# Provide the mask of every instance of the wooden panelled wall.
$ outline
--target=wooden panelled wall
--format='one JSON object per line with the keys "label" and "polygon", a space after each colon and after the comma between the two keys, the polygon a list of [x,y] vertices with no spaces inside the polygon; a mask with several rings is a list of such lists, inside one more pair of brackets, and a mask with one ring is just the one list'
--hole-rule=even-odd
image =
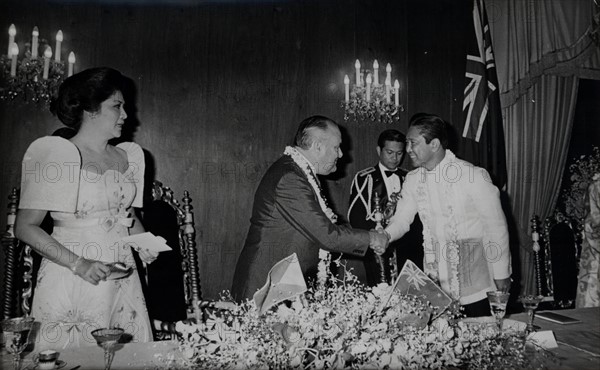
{"label": "wooden panelled wall", "polygon": [[[136,88],[134,99],[127,102],[132,139],[147,151],[156,178],[171,186],[180,199],[184,190],[190,190],[195,210],[204,298],[215,298],[223,289],[229,289],[236,261],[248,229],[254,191],[266,168],[279,157],[303,118],[316,114],[329,116],[342,124],[344,135],[344,159],[339,171],[327,181],[328,193],[335,208],[340,215],[346,214],[350,182],[354,172],[376,162],[375,146],[378,133],[388,127],[382,124],[344,122],[340,103],[343,98],[343,75],[353,76],[355,58],[366,64],[377,58],[384,72],[385,63],[391,62],[394,77],[401,81],[401,100],[406,109],[396,127],[405,132],[410,115],[420,111],[435,112],[450,120],[460,120],[464,82],[465,23],[470,21],[469,1],[424,0],[244,1],[171,1],[169,6],[153,1],[146,5],[141,0],[115,4],[111,1],[81,2],[3,0],[0,4],[0,30],[7,30],[11,22],[17,26],[20,51],[29,40],[32,28],[38,26],[42,38],[48,39],[54,50],[54,35],[59,28],[64,32],[63,59],[71,49],[77,54],[76,71],[95,66],[112,66],[131,78]],[[0,102],[0,210],[6,209],[8,191],[20,181],[20,160],[29,143],[38,137],[50,134],[62,124],[45,109],[31,105]],[[6,50],[7,34],[3,31],[0,41],[0,50]],[[0,229],[5,230],[6,220],[0,216]]]}

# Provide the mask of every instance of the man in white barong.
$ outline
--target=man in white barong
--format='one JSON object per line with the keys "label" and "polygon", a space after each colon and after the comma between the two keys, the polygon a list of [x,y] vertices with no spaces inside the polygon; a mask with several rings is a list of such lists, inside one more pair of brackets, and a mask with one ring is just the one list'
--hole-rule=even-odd
{"label": "man in white barong", "polygon": [[417,212],[423,224],[424,271],[440,284],[443,290],[462,305],[467,316],[489,316],[490,312],[486,292],[497,290],[508,292],[511,284],[510,256],[507,225],[499,197],[499,190],[493,184],[487,171],[468,162],[457,158],[451,150],[447,149],[449,126],[442,118],[431,114],[420,113],[412,117],[407,135],[406,150],[416,169],[408,172],[395,213],[385,231],[391,241],[397,240],[407,232]]}

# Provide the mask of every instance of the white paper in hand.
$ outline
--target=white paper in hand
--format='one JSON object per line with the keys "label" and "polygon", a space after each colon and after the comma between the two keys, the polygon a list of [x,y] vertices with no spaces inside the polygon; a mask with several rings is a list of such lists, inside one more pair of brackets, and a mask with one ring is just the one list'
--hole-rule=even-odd
{"label": "white paper in hand", "polygon": [[156,236],[150,232],[147,232],[128,236],[122,239],[125,244],[130,246],[133,250],[146,249],[152,252],[159,252],[168,251],[172,250],[166,243],[165,239],[159,236]]}

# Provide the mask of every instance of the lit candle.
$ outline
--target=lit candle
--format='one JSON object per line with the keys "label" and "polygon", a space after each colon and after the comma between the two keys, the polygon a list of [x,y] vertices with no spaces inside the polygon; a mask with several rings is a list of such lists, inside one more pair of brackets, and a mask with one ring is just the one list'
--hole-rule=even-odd
{"label": "lit candle", "polygon": [[400,85],[398,80],[396,78],[394,85],[395,104],[397,106],[399,106],[399,91]]}
{"label": "lit candle", "polygon": [[33,29],[32,34],[32,44],[31,55],[32,59],[37,59],[38,55],[38,43],[39,31],[37,26],[36,25]]}
{"label": "lit candle", "polygon": [[61,44],[63,40],[63,34],[61,30],[59,30],[56,35],[56,39],[55,56],[55,61],[60,62],[61,55]]}
{"label": "lit candle", "polygon": [[374,60],[373,64],[374,74],[374,80],[373,82],[375,86],[377,86],[379,85],[379,81],[378,74],[379,65],[377,60]]}
{"label": "lit candle", "polygon": [[44,62],[43,75],[43,79],[47,80],[48,79],[49,69],[49,61],[52,56],[52,51],[50,46],[47,46],[44,52]]}
{"label": "lit candle", "polygon": [[16,28],[14,24],[11,24],[8,30],[9,37],[7,54],[10,59],[11,55],[11,47],[14,42],[15,37],[16,33]]}
{"label": "lit candle", "polygon": [[68,59],[68,77],[73,75],[74,64],[76,60],[74,52],[71,51],[69,54]]}
{"label": "lit candle", "polygon": [[387,103],[390,103],[391,101],[390,90],[391,92],[391,78],[387,77],[385,81],[385,87],[386,99]]}
{"label": "lit candle", "polygon": [[355,63],[356,77],[356,85],[359,86],[361,85],[360,71],[361,65],[358,59],[357,59]]}
{"label": "lit candle", "polygon": [[388,63],[386,67],[386,80],[389,79],[390,81],[390,85],[391,83],[391,74],[392,68],[390,63]]}
{"label": "lit candle", "polygon": [[370,101],[371,93],[371,87],[372,79],[371,74],[368,74],[366,78],[366,101],[368,102]]}
{"label": "lit candle", "polygon": [[19,49],[17,44],[13,42],[11,45],[10,53],[11,63],[11,68],[10,73],[11,77],[15,77],[16,76],[17,58],[19,53]]}
{"label": "lit candle", "polygon": [[348,103],[349,103],[349,85],[350,81],[348,75],[345,75],[344,79],[345,91],[345,102]]}

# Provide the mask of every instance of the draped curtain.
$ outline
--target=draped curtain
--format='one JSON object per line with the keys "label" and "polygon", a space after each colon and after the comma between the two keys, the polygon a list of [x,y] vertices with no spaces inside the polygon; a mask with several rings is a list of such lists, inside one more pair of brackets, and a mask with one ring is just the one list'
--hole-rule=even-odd
{"label": "draped curtain", "polygon": [[577,96],[579,77],[600,79],[600,70],[598,40],[598,9],[593,0],[555,0],[551,1],[487,0],[486,5],[488,11],[496,59],[501,98],[506,145],[508,178],[507,191],[514,219],[513,241],[518,239],[522,289],[533,293],[533,268],[530,233],[530,219],[536,213],[542,220],[553,212],[558,197],[569,145]]}

